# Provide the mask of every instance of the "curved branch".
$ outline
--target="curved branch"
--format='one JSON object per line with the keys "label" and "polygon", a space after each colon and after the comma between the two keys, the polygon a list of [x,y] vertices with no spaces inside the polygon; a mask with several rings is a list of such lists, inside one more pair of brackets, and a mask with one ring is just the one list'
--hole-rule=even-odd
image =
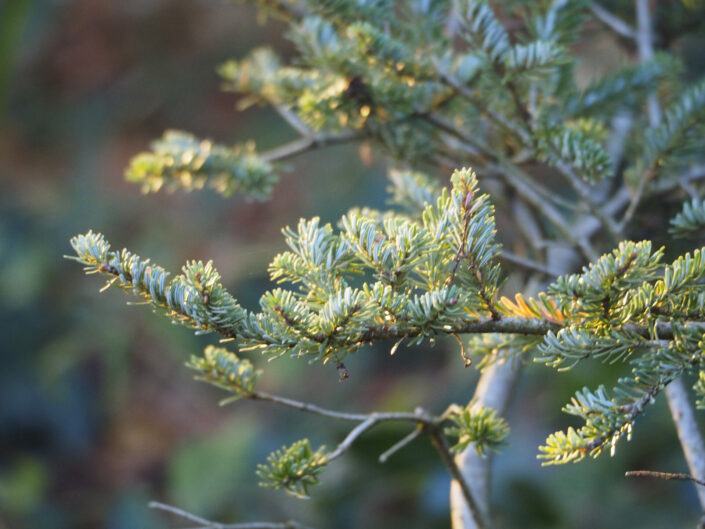
{"label": "curved branch", "polygon": [[336,134],[326,135],[315,135],[308,137],[303,137],[280,146],[261,154],[260,158],[267,162],[277,162],[285,160],[319,148],[346,143],[357,140],[363,137],[362,134],[353,131]]}
{"label": "curved branch", "polygon": [[159,510],[170,513],[189,521],[197,523],[201,528],[220,529],[310,529],[305,526],[295,521],[275,522],[255,522],[245,523],[225,524],[208,520],[179,508],[159,502],[154,501],[149,503],[150,508]]}

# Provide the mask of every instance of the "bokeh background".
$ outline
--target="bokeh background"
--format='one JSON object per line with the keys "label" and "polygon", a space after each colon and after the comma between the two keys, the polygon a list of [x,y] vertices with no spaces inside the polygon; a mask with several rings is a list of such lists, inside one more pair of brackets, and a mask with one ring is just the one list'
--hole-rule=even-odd
{"label": "bokeh background", "polygon": [[[236,112],[237,95],[221,93],[215,67],[228,58],[241,56],[254,46],[271,45],[285,56],[291,54],[281,23],[262,24],[252,6],[209,0],[0,0],[0,529],[118,529],[183,527],[186,522],[148,509],[149,500],[163,501],[221,522],[297,519],[316,528],[439,528],[448,527],[448,478],[431,447],[420,439],[382,465],[375,458],[408,431],[399,426],[382,427],[367,434],[351,452],[327,469],[311,500],[303,501],[257,486],[254,470],[269,452],[302,437],[331,447],[343,438],[346,426],[249,401],[219,408],[220,392],[193,381],[183,363],[217,338],[196,336],[139,306],[128,307],[123,292],[97,293],[102,283],[61,256],[70,253],[69,237],[92,228],[105,234],[118,247],[126,246],[174,271],[188,258],[213,259],[230,289],[245,306],[253,307],[269,284],[265,265],[284,246],[280,228],[316,214],[331,222],[354,205],[384,206],[386,161],[366,145],[310,153],[293,162],[268,203],[248,203],[236,197],[225,200],[212,193],[142,195],[121,176],[128,160],[168,128],[183,129],[227,144],[253,137],[263,150],[294,137],[265,107]],[[541,468],[535,450],[548,433],[572,423],[559,410],[577,388],[615,380],[616,368],[592,365],[557,376],[546,367],[529,365],[508,417],[512,426],[511,442],[498,459],[493,495],[498,518],[504,528],[693,527],[699,512],[693,488],[686,484],[623,479],[626,469],[685,470],[665,404],[659,400],[638,423],[632,443],[622,443],[617,456],[560,468]],[[387,347],[365,350],[346,362],[352,377],[341,385],[335,368],[282,358],[267,365],[255,355],[250,358],[266,368],[262,383],[270,391],[347,411],[408,410],[421,405],[434,412],[470,398],[478,373],[465,368],[454,343],[440,341],[433,347],[402,348],[390,359]],[[658,23],[667,39],[662,43],[683,57],[690,79],[704,74],[705,12],[699,2],[658,1]],[[629,49],[593,25],[576,51],[583,57],[578,74],[587,78],[629,59]],[[629,18],[632,2],[608,2]]]}

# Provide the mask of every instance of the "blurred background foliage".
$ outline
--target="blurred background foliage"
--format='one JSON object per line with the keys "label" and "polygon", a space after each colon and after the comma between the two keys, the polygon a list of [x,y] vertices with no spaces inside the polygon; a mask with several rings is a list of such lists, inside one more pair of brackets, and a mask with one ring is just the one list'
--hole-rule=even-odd
{"label": "blurred background foliage", "polygon": [[[145,307],[125,307],[126,295],[98,296],[100,284],[85,277],[61,255],[69,252],[68,237],[91,228],[174,271],[188,258],[214,259],[228,286],[245,306],[253,307],[268,284],[266,264],[284,245],[279,228],[315,214],[331,222],[353,205],[385,206],[385,162],[366,145],[330,149],[297,159],[266,204],[221,198],[213,193],[142,195],[121,176],[130,158],[168,128],[180,128],[227,144],[253,137],[263,150],[294,137],[270,110],[257,108],[236,112],[237,95],[220,91],[216,65],[266,43],[286,57],[290,48],[277,21],[261,24],[251,6],[210,0],[4,0],[0,2],[0,329],[0,529],[177,528],[182,523],[147,509],[149,500],[160,500],[222,522],[297,519],[319,528],[437,528],[448,527],[448,478],[430,446],[419,440],[381,466],[376,457],[407,432],[394,425],[375,429],[324,474],[312,500],[303,501],[256,486],[255,467],[270,451],[307,435],[316,444],[336,445],[346,431],[338,424],[247,401],[219,409],[219,391],[193,381],[182,363],[216,337],[198,337],[151,314]],[[549,433],[568,424],[560,409],[578,387],[613,381],[617,376],[610,366],[585,367],[556,376],[545,367],[529,365],[508,418],[512,428],[509,445],[497,460],[494,500],[501,526],[529,528],[594,527],[674,527],[694,523],[698,510],[693,487],[681,483],[624,480],[623,471],[643,467],[673,471],[686,470],[664,402],[659,401],[636,427],[652,434],[639,436],[615,458],[557,468],[541,468],[535,450]],[[346,361],[352,378],[340,385],[336,369],[283,358],[265,366],[262,388],[346,411],[409,410],[419,405],[436,412],[469,396],[478,374],[465,368],[455,343],[440,341],[433,347],[403,348],[391,359],[384,348],[364,351]],[[688,78],[705,74],[705,8],[699,0],[658,1],[658,23],[667,47],[684,58]],[[630,58],[630,50],[596,25],[590,25],[575,51],[582,57],[578,74],[589,79]],[[619,0],[607,6],[629,20],[632,2]]]}

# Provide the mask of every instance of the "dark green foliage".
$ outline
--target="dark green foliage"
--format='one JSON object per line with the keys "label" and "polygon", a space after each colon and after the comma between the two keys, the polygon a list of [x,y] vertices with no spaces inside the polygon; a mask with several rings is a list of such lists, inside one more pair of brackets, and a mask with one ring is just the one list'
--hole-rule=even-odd
{"label": "dark green foliage", "polygon": [[537,132],[538,152],[539,159],[546,161],[551,165],[566,163],[585,179],[594,180],[607,176],[611,163],[609,156],[600,143],[589,133],[564,126],[549,126]]}
{"label": "dark green foliage", "polygon": [[496,411],[489,408],[464,408],[458,413],[450,415],[450,419],[454,425],[444,429],[447,436],[457,438],[457,443],[451,448],[455,452],[463,452],[471,443],[478,454],[484,456],[488,450],[497,450],[505,444],[505,440],[509,433],[509,426],[503,418],[497,416]]}
{"label": "dark green foliage", "polygon": [[671,227],[669,232],[677,237],[688,237],[703,238],[705,235],[705,200],[692,199],[694,200],[684,203],[681,211],[670,221]]}
{"label": "dark green foliage", "polygon": [[202,357],[193,356],[186,366],[201,373],[195,379],[204,381],[233,393],[233,397],[226,400],[228,401],[253,395],[256,382],[261,374],[261,370],[255,370],[250,361],[246,359],[242,359],[222,347],[208,346],[204,351]]}
{"label": "dark green foliage", "polygon": [[595,80],[583,90],[578,91],[567,98],[564,109],[567,115],[576,116],[590,116],[594,115],[608,117],[611,112],[633,108],[642,101],[650,88],[677,72],[678,65],[671,56],[660,54],[653,60],[641,64],[624,67],[609,75]]}
{"label": "dark green foliage", "polygon": [[422,212],[427,204],[431,204],[435,202],[440,193],[440,187],[437,182],[431,179],[423,173],[419,172],[404,170],[392,170],[389,175],[391,183],[387,190],[391,195],[389,203],[403,208],[415,213]]}
{"label": "dark green foliage", "polygon": [[694,156],[700,153],[705,145],[703,141],[703,118],[705,114],[705,82],[701,81],[687,89],[666,110],[663,123],[658,126],[647,129],[644,135],[644,166],[655,168],[659,173],[687,166]]}
{"label": "dark green foliage", "polygon": [[314,453],[307,438],[296,442],[289,446],[276,451],[269,455],[267,459],[267,464],[258,465],[257,475],[261,480],[260,485],[277,489],[282,489],[295,496],[302,498],[308,498],[308,488],[318,483],[318,475],[326,465],[326,457],[322,446]]}

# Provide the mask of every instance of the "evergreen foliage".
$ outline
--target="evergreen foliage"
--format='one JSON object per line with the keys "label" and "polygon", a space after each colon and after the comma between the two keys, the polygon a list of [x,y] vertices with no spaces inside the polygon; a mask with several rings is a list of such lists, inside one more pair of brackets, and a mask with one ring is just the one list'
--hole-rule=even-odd
{"label": "evergreen foliage", "polygon": [[[390,171],[391,211],[356,208],[343,215],[336,227],[312,217],[282,231],[289,250],[275,257],[268,268],[271,280],[282,285],[261,295],[259,311],[245,309],[228,293],[212,263],[190,262],[172,279],[164,269],[126,250],[112,251],[103,236],[89,231],[70,240],[87,273],[99,273],[180,324],[233,339],[242,350],[255,349],[272,358],[284,355],[340,364],[346,356],[376,341],[418,343],[437,334],[457,337],[468,365],[468,353],[479,357],[481,366],[530,358],[562,371],[592,359],[626,366],[613,390],[582,388],[563,409],[583,424],[549,436],[538,457],[546,464],[576,462],[614,448],[656,396],[685,373],[698,372],[697,392],[705,401],[705,249],[694,249],[667,263],[667,248],[653,249],[651,241],[629,242],[630,220],[645,196],[697,194],[672,221],[673,234],[701,234],[705,221],[700,191],[684,187],[677,171],[702,160],[705,84],[696,84],[674,95],[672,79],[680,69],[676,59],[665,55],[626,66],[579,90],[574,81],[570,49],[589,15],[590,3],[559,0],[533,3],[463,0],[456,2],[338,0],[296,2],[270,1],[255,2],[265,12],[285,19],[300,57],[287,66],[269,49],[259,49],[219,68],[228,88],[246,96],[244,103],[269,103],[303,137],[292,144],[259,155],[250,144],[231,148],[200,141],[185,133],[170,132],[132,162],[127,176],[147,190],[211,187],[226,195],[238,191],[260,200],[270,194],[276,161],[328,144],[365,138],[401,162]],[[481,455],[502,445],[510,429],[496,410],[471,405],[435,418],[424,414],[341,414],[255,392],[259,372],[249,362],[221,348],[211,347],[189,363],[203,379],[240,397],[257,398],[360,423],[334,452],[314,451],[306,439],[272,454],[257,472],[264,484],[305,498],[326,463],[342,454],[359,435],[382,420],[406,420],[418,426],[412,435],[428,434],[455,480],[464,483],[447,447],[447,437],[458,438],[451,450],[459,453],[471,448]],[[512,263],[546,276],[554,268],[544,247],[561,244],[586,263],[581,272],[561,275],[534,298],[501,296]],[[532,228],[546,240],[524,237],[531,259],[502,252],[500,240],[515,240],[510,228],[498,233],[493,200],[520,234]],[[630,139],[618,149],[609,149],[615,111],[634,119]],[[661,122],[642,123],[643,105],[660,101],[671,101]],[[449,187],[441,187],[427,170],[429,165],[450,164],[463,168],[453,171]],[[543,171],[573,191],[562,196],[533,172],[543,164]],[[478,527],[483,525],[466,485],[462,490]],[[517,31],[506,29],[507,12],[516,17]],[[520,201],[524,217],[507,204]]]}
{"label": "evergreen foliage", "polygon": [[308,498],[308,487],[318,483],[318,475],[323,469],[326,463],[323,446],[314,452],[307,438],[296,442],[289,446],[273,452],[267,459],[267,464],[258,465],[257,475],[262,480],[261,485],[277,489],[283,489],[299,498]]}
{"label": "evergreen foliage", "polygon": [[465,408],[459,413],[449,416],[454,425],[445,429],[446,436],[457,437],[458,441],[451,449],[455,452],[461,452],[471,445],[479,455],[484,456],[488,449],[496,450],[505,443],[505,440],[509,433],[509,427],[505,420],[497,416],[496,410],[488,408],[473,409]]}
{"label": "evergreen foliage", "polygon": [[152,152],[142,153],[134,158],[126,172],[126,178],[132,182],[140,183],[144,193],[159,191],[164,186],[171,191],[182,189],[189,191],[206,187],[211,188],[225,196],[229,196],[236,192],[241,192],[250,197],[262,200],[269,196],[272,186],[277,179],[270,164],[256,153],[254,145],[249,143],[231,148],[215,144],[207,140],[199,141],[193,135],[179,131],[167,131],[162,139],[152,142]]}
{"label": "evergreen foliage", "polygon": [[689,202],[684,203],[681,211],[670,221],[671,227],[669,232],[675,236],[680,237],[702,237],[705,232],[705,200],[694,199]]}
{"label": "evergreen foliage", "polygon": [[703,118],[705,114],[705,80],[685,90],[667,109],[662,124],[652,127],[645,131],[644,145],[645,149],[645,157],[644,166],[649,167],[658,167],[659,171],[672,170],[685,166],[701,153],[704,146],[703,139]]}
{"label": "evergreen foliage", "polygon": [[262,372],[261,370],[255,370],[250,360],[240,358],[223,347],[206,346],[202,357],[193,356],[187,366],[201,373],[196,378],[233,393],[233,397],[229,398],[227,402],[244,397],[252,397],[255,393],[255,385]]}

